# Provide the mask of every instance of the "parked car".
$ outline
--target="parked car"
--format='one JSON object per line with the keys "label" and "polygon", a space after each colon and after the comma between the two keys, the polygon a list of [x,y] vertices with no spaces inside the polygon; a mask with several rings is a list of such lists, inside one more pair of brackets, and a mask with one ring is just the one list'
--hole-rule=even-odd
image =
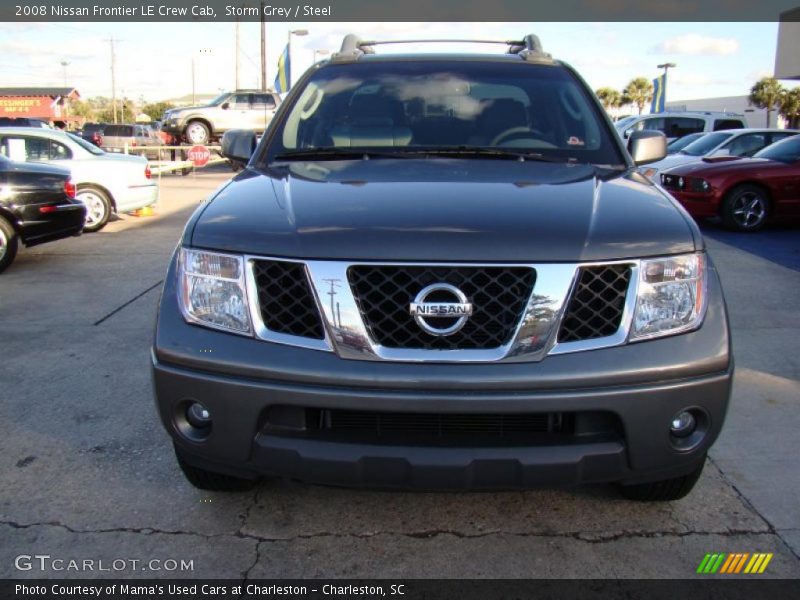
{"label": "parked car", "polygon": [[800,217],[800,136],[794,136],[771,145],[756,153],[753,157],[718,163],[706,161],[677,166],[661,174],[661,183],[686,209],[694,218],[720,217],[724,226],[737,231],[754,231],[762,228],[769,219],[794,218]]}
{"label": "parked car", "polygon": [[109,124],[103,123],[85,123],[82,129],[80,135],[84,140],[93,144],[96,146],[101,147],[103,143],[103,134],[104,128]]}
{"label": "parked car", "polygon": [[303,74],[257,147],[255,131],[228,131],[222,139],[222,154],[249,165],[196,210],[187,225],[164,282],[152,355],[156,404],[188,481],[203,489],[243,489],[263,474],[334,484],[427,489],[522,488],[547,483],[620,482],[628,496],[646,501],[683,497],[696,482],[725,418],[733,371],[725,306],[717,274],[698,228],[670,196],[639,173],[636,166],[664,157],[667,143],[660,131],[634,131],[627,150],[594,94],[572,68],[544,53],[536,35],[514,42],[506,55],[382,55],[350,34],[337,55]]}
{"label": "parked car", "polygon": [[[159,135],[150,125],[136,124],[109,124],[104,127],[100,146],[107,152],[114,153],[131,153],[154,160],[161,160],[161,151],[157,148],[164,145]],[[154,148],[148,151],[146,148]],[[140,148],[145,148],[143,152]]]}
{"label": "parked car", "polygon": [[749,157],[773,143],[795,135],[800,132],[796,130],[759,129],[751,128],[709,133],[675,153],[642,169],[643,173],[654,181],[658,182],[660,172],[682,164],[687,164],[700,161],[705,158],[714,158],[722,160],[727,160],[742,157]]}
{"label": "parked car", "polygon": [[14,128],[0,128],[0,155],[19,161],[54,163],[69,169],[77,189],[76,198],[88,206],[84,231],[91,232],[103,229],[112,212],[124,213],[151,205],[158,200],[158,186],[152,180],[146,157],[107,153],[79,137],[69,133],[49,130]]}
{"label": "parked car", "polygon": [[225,131],[238,128],[253,129],[260,132],[265,131],[281,102],[281,98],[277,93],[254,90],[239,90],[223,93],[208,105],[171,109],[164,112],[162,130],[192,144],[208,144],[211,140],[220,138]]}
{"label": "parked car", "polygon": [[619,134],[626,140],[633,131],[650,130],[661,131],[671,141],[692,133],[706,132],[745,128],[748,126],[744,116],[736,113],[716,112],[671,112],[641,115],[632,119],[620,121],[614,124]]}
{"label": "parked car", "polygon": [[53,129],[53,127],[47,122],[40,119],[21,117],[0,117],[0,127],[29,127],[47,129]]}
{"label": "parked car", "polygon": [[13,162],[0,155],[0,274],[14,261],[20,242],[28,247],[80,234],[84,226],[86,207],[75,199],[76,188],[70,177],[70,171],[55,166],[31,164]]}
{"label": "parked car", "polygon": [[667,149],[668,155],[674,154],[681,150],[688,145],[706,135],[706,132],[696,132],[698,133],[689,134],[679,138],[677,138],[668,144]]}

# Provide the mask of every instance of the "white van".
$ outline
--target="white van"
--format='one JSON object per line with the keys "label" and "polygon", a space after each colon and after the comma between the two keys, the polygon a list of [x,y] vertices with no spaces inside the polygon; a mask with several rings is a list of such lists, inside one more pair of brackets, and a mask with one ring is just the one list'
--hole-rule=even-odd
{"label": "white van", "polygon": [[747,128],[748,124],[744,116],[738,113],[720,112],[666,112],[662,113],[630,116],[614,123],[615,128],[624,140],[628,138],[632,132],[643,130],[654,130],[661,131],[671,141],[692,133]]}

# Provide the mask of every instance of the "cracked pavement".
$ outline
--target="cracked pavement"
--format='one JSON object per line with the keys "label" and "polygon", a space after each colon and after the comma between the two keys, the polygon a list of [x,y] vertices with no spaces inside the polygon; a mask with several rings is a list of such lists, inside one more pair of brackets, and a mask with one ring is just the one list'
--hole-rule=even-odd
{"label": "cracked pavement", "polygon": [[[706,226],[710,249],[720,271],[729,304],[738,371],[728,421],[694,493],[672,504],[642,504],[621,500],[610,485],[497,493],[405,493],[340,489],[279,480],[262,483],[252,494],[207,493],[194,489],[182,477],[153,407],[149,376],[149,350],[160,281],[184,223],[197,203],[230,175],[223,168],[188,177],[165,177],[156,218],[122,217],[101,232],[22,251],[15,265],[0,278],[0,333],[4,350],[0,368],[0,577],[151,577],[254,578],[291,577],[571,577],[590,578],[691,577],[706,552],[774,552],[766,576],[800,577],[800,482],[795,461],[800,451],[800,317],[795,300],[800,294],[800,248],[796,228],[770,231],[743,240]],[[17,571],[13,562],[19,554],[45,554],[62,559],[192,561],[193,570],[177,571],[126,568],[121,571]]]}

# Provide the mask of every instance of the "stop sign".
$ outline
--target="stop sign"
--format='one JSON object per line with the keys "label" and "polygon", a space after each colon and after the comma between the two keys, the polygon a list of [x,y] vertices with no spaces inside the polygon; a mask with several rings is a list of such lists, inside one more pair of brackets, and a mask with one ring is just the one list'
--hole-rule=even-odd
{"label": "stop sign", "polygon": [[188,160],[192,162],[195,167],[202,167],[206,165],[210,159],[211,153],[207,147],[200,145],[196,145],[191,147],[187,154]]}

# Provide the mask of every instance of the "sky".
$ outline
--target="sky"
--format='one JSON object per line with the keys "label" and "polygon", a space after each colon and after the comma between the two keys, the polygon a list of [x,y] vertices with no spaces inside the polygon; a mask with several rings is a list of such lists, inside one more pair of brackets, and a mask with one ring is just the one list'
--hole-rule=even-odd
{"label": "sky", "polygon": [[[286,43],[289,30],[307,29],[309,35],[292,38],[292,76],[295,81],[312,62],[313,50],[332,51],[338,48],[345,33],[353,32],[372,39],[454,38],[517,39],[530,32],[538,34],[546,52],[573,65],[594,89],[606,86],[621,89],[632,77],[643,76],[651,79],[659,75],[658,63],[673,62],[678,66],[669,73],[668,101],[725,96],[746,95],[756,79],[773,74],[778,23],[295,23],[267,23],[268,85],[272,85],[277,69],[277,60]],[[191,64],[195,58],[195,88],[198,94],[217,94],[235,87],[235,23],[114,23],[3,23],[0,39],[0,86],[62,86],[64,82],[85,97],[111,96],[110,49],[109,38],[115,38],[117,95],[157,102],[192,93]],[[240,88],[258,87],[259,79],[260,23],[240,23]],[[498,46],[437,45],[437,50],[498,52]],[[431,50],[431,46],[407,46],[381,47],[380,52]],[[785,87],[793,87],[798,83],[786,81]]]}

